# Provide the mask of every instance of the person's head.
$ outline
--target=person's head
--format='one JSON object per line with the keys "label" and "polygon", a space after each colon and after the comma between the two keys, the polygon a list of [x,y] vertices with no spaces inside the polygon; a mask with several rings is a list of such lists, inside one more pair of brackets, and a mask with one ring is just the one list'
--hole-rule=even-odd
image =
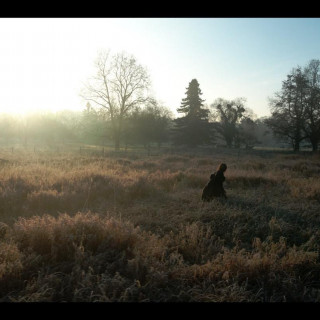
{"label": "person's head", "polygon": [[222,163],[218,166],[218,170],[224,172],[227,170],[227,165],[224,163]]}

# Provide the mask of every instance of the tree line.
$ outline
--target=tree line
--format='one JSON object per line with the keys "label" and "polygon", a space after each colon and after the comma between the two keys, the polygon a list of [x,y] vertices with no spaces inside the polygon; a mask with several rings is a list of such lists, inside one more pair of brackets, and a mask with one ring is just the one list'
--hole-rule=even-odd
{"label": "tree line", "polygon": [[112,143],[115,150],[132,145],[142,145],[147,148],[155,144],[159,147],[163,144],[169,144],[176,147],[223,146],[230,148],[252,148],[259,144],[270,147],[289,145],[297,152],[303,144],[310,144],[314,151],[318,150],[320,135],[320,87],[319,60],[311,60],[306,67],[295,67],[283,82],[281,90],[270,99],[271,116],[258,119],[246,105],[246,99],[242,97],[231,100],[219,98],[209,105],[205,105],[198,80],[192,78],[186,88],[185,97],[182,97],[180,106],[176,109],[179,116],[175,118],[170,110],[152,97],[150,93],[151,81],[146,69],[131,55],[124,53],[110,54],[110,51],[102,51],[95,62],[96,74],[86,84],[80,94],[87,101],[84,110],[80,112],[63,111],[55,114],[49,113],[17,118],[3,114],[0,118],[0,137],[4,140],[16,139],[26,144],[31,141],[38,140],[48,144],[67,141],[100,144]]}
{"label": "tree line", "polygon": [[[146,69],[141,66],[131,54],[119,53],[111,56],[110,51],[102,51],[96,61],[96,75],[89,80],[82,92],[82,97],[88,101],[88,117],[99,118],[99,114],[103,116],[108,124],[109,136],[113,138],[115,150],[119,150],[121,141],[126,145],[131,143],[138,142],[142,143],[146,146],[153,142],[159,143],[169,142],[176,146],[196,147],[202,145],[222,144],[224,139],[227,147],[240,146],[252,147],[256,140],[253,134],[255,124],[248,109],[244,107],[245,99],[241,98],[230,101],[220,98],[211,107],[213,111],[205,107],[201,98],[202,93],[197,79],[192,79],[187,88],[186,97],[182,99],[181,106],[176,110],[183,115],[174,119],[167,108],[163,107],[149,94],[150,84],[150,79]],[[92,108],[91,103],[97,108]]]}

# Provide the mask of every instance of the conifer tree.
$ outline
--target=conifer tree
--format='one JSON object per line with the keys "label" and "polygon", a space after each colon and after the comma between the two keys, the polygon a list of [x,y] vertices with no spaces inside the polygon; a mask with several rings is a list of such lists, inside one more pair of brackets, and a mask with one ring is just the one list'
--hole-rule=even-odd
{"label": "conifer tree", "polygon": [[185,145],[191,147],[195,147],[199,145],[208,143],[210,142],[211,134],[210,125],[208,120],[209,114],[209,110],[204,108],[203,105],[204,100],[200,97],[202,93],[197,79],[192,79],[187,88],[186,94],[186,98],[182,99],[180,108],[177,109],[177,112],[185,115],[174,120],[175,126],[173,129],[173,140],[175,144]]}

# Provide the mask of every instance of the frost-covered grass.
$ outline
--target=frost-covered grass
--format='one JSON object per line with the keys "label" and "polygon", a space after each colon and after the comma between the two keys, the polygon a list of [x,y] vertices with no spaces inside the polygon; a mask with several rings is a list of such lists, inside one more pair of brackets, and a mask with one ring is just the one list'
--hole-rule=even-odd
{"label": "frost-covered grass", "polygon": [[[316,155],[299,155],[263,153],[242,154],[229,152],[202,156],[191,154],[148,156],[127,155],[119,157],[108,157],[73,154],[50,155],[46,154],[1,155],[0,172],[0,301],[199,301],[203,302],[320,301],[320,263],[319,258],[320,228],[320,157]],[[225,186],[229,199],[202,204],[201,192],[209,177],[221,161],[228,164]]]}

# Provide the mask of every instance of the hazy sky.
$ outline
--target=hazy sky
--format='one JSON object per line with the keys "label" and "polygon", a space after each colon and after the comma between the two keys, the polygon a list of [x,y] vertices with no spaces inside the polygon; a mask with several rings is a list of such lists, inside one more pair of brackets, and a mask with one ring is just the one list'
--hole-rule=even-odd
{"label": "hazy sky", "polygon": [[124,51],[135,56],[140,64],[146,67],[151,77],[154,96],[174,112],[180,105],[181,99],[185,97],[186,88],[191,80],[197,78],[203,93],[202,97],[209,106],[218,97],[229,99],[244,96],[247,100],[247,106],[259,116],[269,116],[268,98],[281,89],[282,82],[290,71],[299,65],[304,66],[312,59],[320,59],[320,18],[0,18],[0,112],[23,112],[31,110],[83,110],[86,104],[79,96],[80,91],[87,79],[95,73],[94,62],[100,49],[111,49],[111,53]]}

